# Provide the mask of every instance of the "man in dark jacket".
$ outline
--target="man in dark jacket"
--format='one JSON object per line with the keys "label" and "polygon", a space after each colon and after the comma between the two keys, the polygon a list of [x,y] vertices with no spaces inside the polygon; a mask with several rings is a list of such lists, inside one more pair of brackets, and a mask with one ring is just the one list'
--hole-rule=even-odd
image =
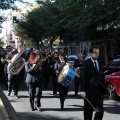
{"label": "man in dark jacket", "polygon": [[81,69],[81,86],[80,88],[81,94],[84,98],[84,120],[92,120],[93,108],[86,99],[87,98],[94,107],[95,108],[96,108],[94,119],[95,120],[102,120],[104,111],[103,108],[103,93],[104,95],[103,91],[105,90],[104,83],[104,79],[102,79],[103,72],[102,69],[102,65],[100,61],[98,60],[99,54],[99,47],[95,46],[93,46],[90,50],[90,54],[91,58],[84,61],[82,66]]}

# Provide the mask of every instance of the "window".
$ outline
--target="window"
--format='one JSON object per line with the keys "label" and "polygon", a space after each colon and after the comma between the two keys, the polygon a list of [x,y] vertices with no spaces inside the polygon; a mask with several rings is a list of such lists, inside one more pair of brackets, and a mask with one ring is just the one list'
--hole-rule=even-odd
{"label": "window", "polygon": [[112,60],[109,64],[109,66],[120,66],[120,60],[118,59],[114,59],[116,60]]}

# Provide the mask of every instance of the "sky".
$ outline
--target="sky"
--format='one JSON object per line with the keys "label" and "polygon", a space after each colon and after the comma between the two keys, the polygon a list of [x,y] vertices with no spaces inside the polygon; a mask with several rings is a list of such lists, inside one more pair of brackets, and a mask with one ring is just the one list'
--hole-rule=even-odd
{"label": "sky", "polygon": [[[4,10],[3,12],[2,10],[2,15],[6,15],[5,16],[9,13],[10,10]],[[22,0],[25,2],[33,3],[37,0]],[[20,5],[25,4],[20,2],[15,2],[16,7],[17,6],[22,6]]]}
{"label": "sky", "polygon": [[[10,8],[9,10],[0,11],[2,12],[0,14],[4,16],[8,16],[6,15],[10,12]],[[33,3],[37,0],[22,0],[25,2]],[[16,7],[17,6],[22,6],[20,5],[25,4],[20,2],[15,2]],[[2,28],[2,33],[0,33],[0,38],[4,35],[4,31]],[[3,21],[2,26],[4,28],[6,24],[5,24]]]}

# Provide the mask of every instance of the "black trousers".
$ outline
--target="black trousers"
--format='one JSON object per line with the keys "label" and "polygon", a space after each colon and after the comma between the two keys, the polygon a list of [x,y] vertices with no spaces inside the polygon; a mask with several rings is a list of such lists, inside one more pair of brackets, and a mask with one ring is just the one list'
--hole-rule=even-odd
{"label": "black trousers", "polygon": [[64,102],[68,93],[69,87],[68,86],[66,87],[59,83],[59,92],[60,102],[61,108],[64,108]]}
{"label": "black trousers", "polygon": [[58,86],[57,77],[54,70],[53,70],[52,74],[52,78],[53,88],[53,94],[57,94]]}
{"label": "black trousers", "polygon": [[41,107],[41,102],[40,101],[42,94],[42,83],[40,83],[36,81],[37,82],[28,84],[27,85],[29,89],[28,91],[29,95],[29,99],[31,107],[34,107],[34,105],[38,107]]}
{"label": "black trousers", "polygon": [[77,94],[79,90],[80,84],[80,78],[76,77],[75,78],[75,94]]}
{"label": "black trousers", "polygon": [[[94,119],[95,120],[102,120],[104,111],[103,106],[103,96],[101,92],[97,92],[94,96],[87,96],[89,95],[86,96],[87,98],[91,103],[94,107],[95,108],[96,108]],[[93,109],[86,99],[84,97],[84,120],[92,120],[93,110]]]}
{"label": "black trousers", "polygon": [[43,72],[42,76],[43,74],[44,87],[44,89],[47,89],[48,87],[48,83],[50,79],[50,72],[48,70],[47,72]]}
{"label": "black trousers", "polygon": [[17,95],[18,94],[19,82],[19,74],[16,75],[8,74],[8,91],[10,94],[13,88],[14,90],[14,95]]}

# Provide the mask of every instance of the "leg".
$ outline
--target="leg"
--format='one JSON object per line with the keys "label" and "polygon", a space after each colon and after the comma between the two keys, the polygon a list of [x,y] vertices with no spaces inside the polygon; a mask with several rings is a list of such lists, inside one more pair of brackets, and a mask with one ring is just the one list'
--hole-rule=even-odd
{"label": "leg", "polygon": [[[84,97],[84,120],[92,120],[93,110],[92,106],[88,103],[88,102]],[[90,98],[87,97],[87,99],[92,103],[90,104],[94,105],[94,99]]]}
{"label": "leg", "polygon": [[64,88],[64,101],[66,99],[69,89],[68,85],[67,87],[63,86]]}
{"label": "leg", "polygon": [[43,75],[44,83],[44,89],[47,89],[48,88],[47,75],[44,71]]}
{"label": "leg", "polygon": [[8,74],[8,96],[10,96],[12,89],[13,84],[13,80],[14,80],[13,76],[14,75]]}
{"label": "leg", "polygon": [[64,86],[60,84],[59,85],[59,95],[60,99],[61,109],[65,108],[64,107],[64,96],[65,98],[64,91]]}
{"label": "leg", "polygon": [[34,104],[35,92],[35,83],[31,83],[33,84],[28,84],[29,90],[29,99],[31,107],[34,108]]}
{"label": "leg", "polygon": [[40,101],[42,94],[42,83],[40,83],[36,82],[36,93],[35,106],[39,108],[40,106],[41,108],[41,102]]}
{"label": "leg", "polygon": [[95,115],[94,120],[102,120],[104,111],[103,108],[103,96],[99,94],[99,96],[97,96],[96,101],[96,111]]}
{"label": "leg", "polygon": [[[53,82],[53,95],[56,95],[57,94],[57,89],[58,89],[57,76],[55,75],[55,73],[53,73],[53,75],[52,75],[52,82]],[[53,71],[54,72],[54,71]]]}
{"label": "leg", "polygon": [[18,74],[14,76],[14,95],[18,95],[19,82],[20,81],[19,78],[19,74]]}
{"label": "leg", "polygon": [[79,94],[78,93],[78,91],[80,83],[79,81],[81,80],[79,80],[80,78],[75,77],[75,95]]}

